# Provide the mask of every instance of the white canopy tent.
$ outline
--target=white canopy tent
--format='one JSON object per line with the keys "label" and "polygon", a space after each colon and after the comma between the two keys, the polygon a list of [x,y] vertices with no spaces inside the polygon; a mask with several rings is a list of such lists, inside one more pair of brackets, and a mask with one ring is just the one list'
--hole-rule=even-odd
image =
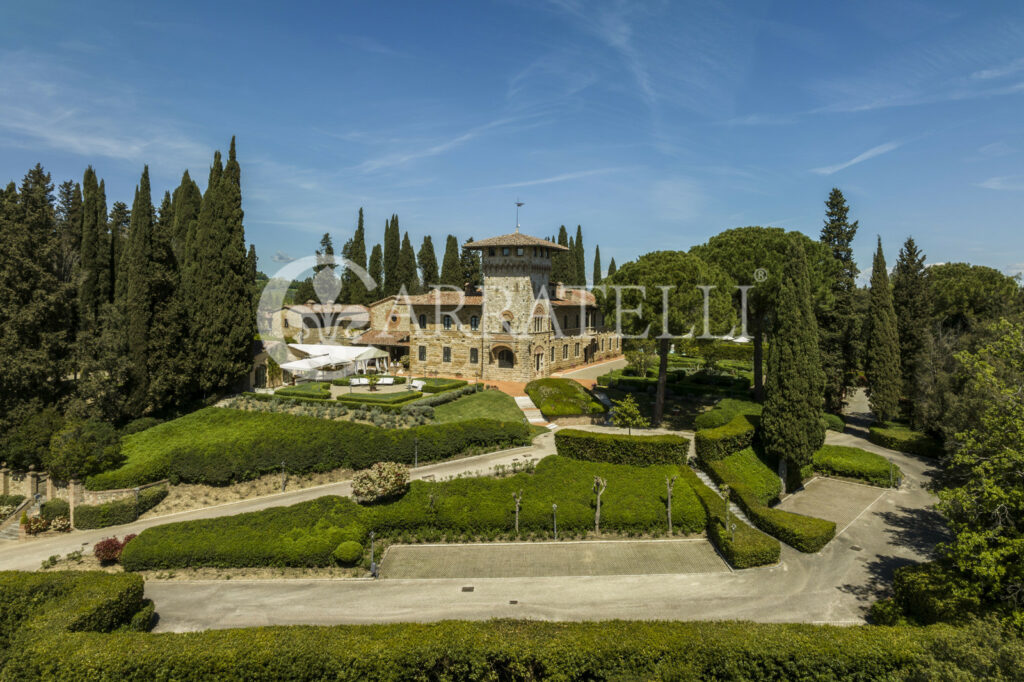
{"label": "white canopy tent", "polygon": [[308,379],[319,380],[338,378],[357,373],[365,373],[371,361],[374,368],[387,370],[389,357],[387,352],[371,346],[342,346],[322,344],[289,344],[289,348],[298,354],[307,356],[280,365],[281,369]]}

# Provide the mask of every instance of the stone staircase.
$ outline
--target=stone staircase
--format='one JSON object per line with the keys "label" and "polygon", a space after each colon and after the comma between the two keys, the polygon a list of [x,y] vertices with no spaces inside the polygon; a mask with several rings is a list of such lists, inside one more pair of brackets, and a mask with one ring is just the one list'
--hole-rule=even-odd
{"label": "stone staircase", "polygon": [[[0,523],[0,542],[11,540],[15,541],[19,539],[20,520],[23,511],[19,511],[3,523]],[[41,504],[45,500],[41,496],[40,499],[28,507],[23,510],[30,517],[39,513]]]}
{"label": "stone staircase", "polygon": [[[721,497],[722,492],[712,478],[699,468],[693,466],[693,470],[701,481],[715,492]],[[730,501],[729,506],[730,514],[736,517],[749,526],[754,527],[754,525],[743,512],[734,502]]]}
{"label": "stone staircase", "polygon": [[529,423],[532,424],[554,428],[543,416],[541,412],[532,401],[530,397],[526,396],[515,396],[515,400],[517,405],[525,415]]}

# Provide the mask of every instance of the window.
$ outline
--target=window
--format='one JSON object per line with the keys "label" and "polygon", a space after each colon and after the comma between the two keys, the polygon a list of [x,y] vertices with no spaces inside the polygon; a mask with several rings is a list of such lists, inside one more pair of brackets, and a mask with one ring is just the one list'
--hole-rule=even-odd
{"label": "window", "polygon": [[426,346],[419,345],[418,348],[418,360],[422,362],[426,361],[427,352]]}
{"label": "window", "polygon": [[451,361],[451,347],[443,347],[443,362],[450,363]]}
{"label": "window", "polygon": [[535,316],[533,319],[533,332],[540,332],[544,331],[544,324],[545,318],[541,316]]}
{"label": "window", "polygon": [[443,326],[444,330],[451,330],[452,326],[452,320],[450,315],[445,314],[443,320]]}
{"label": "window", "polygon": [[516,255],[519,256],[523,256],[524,254],[524,249],[521,247],[519,247],[518,246]]}
{"label": "window", "polygon": [[511,350],[507,349],[501,349],[498,353],[497,358],[498,360],[499,368],[513,368],[515,363],[515,357]]}
{"label": "window", "polygon": [[605,345],[605,340],[603,337],[601,340],[601,346],[600,346],[602,353],[605,349],[604,347]]}
{"label": "window", "polygon": [[488,249],[488,255],[492,257],[495,256],[495,249],[492,247]]}
{"label": "window", "polygon": [[287,318],[283,318],[283,328],[289,328],[289,322]]}
{"label": "window", "polygon": [[420,329],[425,329],[427,325],[426,320],[426,315],[421,313],[418,317],[418,325]]}
{"label": "window", "polygon": [[563,327],[564,329],[568,329],[568,318],[567,314],[563,314]]}
{"label": "window", "polygon": [[473,315],[470,319],[470,324],[471,330],[475,331],[479,329],[479,320],[478,316]]}
{"label": "window", "polygon": [[562,359],[567,359],[568,357],[568,344],[564,344],[563,346],[562,353]]}
{"label": "window", "polygon": [[580,324],[580,318],[578,314],[575,317],[575,327],[578,328],[579,328]]}
{"label": "window", "polygon": [[479,359],[478,350],[475,346],[470,349],[470,364],[477,364]]}
{"label": "window", "polygon": [[502,250],[502,255],[505,256],[509,256],[510,254],[510,249],[507,247],[503,247]]}
{"label": "window", "polygon": [[578,341],[576,344],[575,342],[574,355],[576,357],[578,357],[580,353],[580,344]]}
{"label": "window", "polygon": [[391,322],[397,322],[398,320],[398,316],[393,314],[392,314],[390,318]]}
{"label": "window", "polygon": [[553,362],[555,361],[555,347],[552,346],[550,350],[550,361]]}

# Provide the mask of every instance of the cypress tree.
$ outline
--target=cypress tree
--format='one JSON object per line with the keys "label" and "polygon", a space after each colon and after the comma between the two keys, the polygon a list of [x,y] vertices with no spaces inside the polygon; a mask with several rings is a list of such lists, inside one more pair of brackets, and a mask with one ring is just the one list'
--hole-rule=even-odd
{"label": "cypress tree", "polygon": [[444,254],[440,276],[440,284],[451,286],[461,289],[464,282],[461,267],[459,246],[457,238],[453,235],[447,235],[445,254]]}
{"label": "cypress tree", "polygon": [[[482,256],[481,252],[463,247],[461,250],[460,261],[460,267],[462,274],[462,281],[471,287],[476,287],[482,285]],[[475,239],[471,236],[466,243],[471,243]]]}
{"label": "cypress tree", "polygon": [[780,475],[789,490],[798,486],[800,468],[810,464],[814,453],[824,443],[824,429],[821,423],[824,381],[820,361],[817,326],[813,311],[807,262],[803,246],[791,237],[786,253],[788,266],[782,273],[776,296],[774,323],[768,353],[766,395],[761,421],[761,436],[766,455],[778,461]]}
{"label": "cypress tree", "polygon": [[920,373],[924,368],[926,350],[929,346],[931,309],[930,291],[925,264],[925,254],[921,253],[912,237],[908,237],[899,254],[892,278],[893,305],[896,316],[900,355],[901,377],[903,396],[909,399],[917,393],[915,389]]}
{"label": "cypress tree", "polygon": [[438,284],[440,280],[436,256],[431,237],[427,234],[424,238],[418,253],[418,263],[422,277],[422,284],[424,289],[429,289],[431,285]]}
{"label": "cypress tree", "polygon": [[187,170],[183,174],[180,184],[174,191],[172,195],[173,221],[171,228],[171,245],[179,269],[184,268],[184,263],[194,260],[196,255],[192,250],[196,226],[202,202],[202,194],[198,186],[191,178]]}
{"label": "cypress tree", "polygon": [[148,368],[149,334],[152,321],[151,278],[152,241],[154,226],[154,212],[151,200],[148,166],[145,166],[135,193],[127,239],[121,261],[117,289],[117,303],[123,322],[127,345],[127,357],[129,372],[129,392],[127,398],[127,410],[129,415],[136,417],[144,413],[148,405],[149,375]]}
{"label": "cypress tree", "polygon": [[[344,255],[351,264],[365,271],[367,267],[367,260],[363,208],[361,207],[358,213],[357,226]],[[354,272],[349,270],[346,262],[346,268],[343,274],[343,282],[344,302],[363,305],[371,302],[369,293],[361,278]]]}
{"label": "cypress tree", "polygon": [[[109,259],[106,271],[106,282],[104,289],[107,299],[113,304],[115,300],[119,266],[130,223],[130,208],[123,202],[118,201],[113,204],[110,211],[109,228],[109,233],[106,240]],[[101,212],[105,213],[105,197],[103,181],[101,179],[100,188]]]}
{"label": "cypress tree", "polygon": [[69,283],[73,282],[77,288],[79,259],[81,247],[82,221],[83,217],[81,188],[80,184],[73,181],[64,181],[59,188],[55,214],[58,237],[57,269],[60,280]]}
{"label": "cypress tree", "polygon": [[893,305],[893,297],[880,238],[874,258],[871,279],[867,343],[866,374],[870,407],[880,421],[894,420],[898,413],[901,381],[899,344],[896,317]]}
{"label": "cypress tree", "polygon": [[852,384],[856,372],[858,351],[857,317],[854,300],[856,286],[855,281],[859,271],[853,258],[852,243],[859,226],[858,221],[850,223],[848,217],[849,210],[842,192],[837,188],[833,188],[826,202],[826,216],[819,240],[831,249],[832,254],[839,264],[839,271],[832,283],[833,306],[822,311],[819,320],[821,354],[826,383],[825,392],[826,410],[835,413],[841,412],[844,403],[847,387]]}
{"label": "cypress tree", "polygon": [[585,252],[583,243],[582,230],[578,224],[575,241],[575,249],[576,255],[575,260],[576,264],[575,279],[575,284],[579,286],[586,286]]}
{"label": "cypress tree", "polygon": [[595,245],[595,255],[593,267],[593,283],[596,287],[601,282],[602,278],[601,262],[599,245]]}
{"label": "cypress tree", "polygon": [[78,293],[79,314],[83,329],[91,328],[95,323],[101,301],[101,286],[100,281],[101,273],[106,275],[108,254],[102,251],[99,237],[97,208],[99,190],[96,175],[92,167],[88,166],[83,177],[83,209],[82,236],[80,250],[80,273]]}
{"label": "cypress tree", "polygon": [[383,279],[384,275],[383,264],[383,254],[381,244],[375,244],[371,251],[368,267],[368,274],[376,286],[373,290],[377,296],[367,296],[374,300],[378,300],[385,295],[383,291]]}
{"label": "cypress tree", "polygon": [[421,290],[419,278],[417,271],[416,256],[407,231],[403,237],[398,264],[398,275],[400,284],[400,288],[404,287],[409,294],[418,294]]}
{"label": "cypress tree", "polygon": [[[551,280],[553,284],[557,285],[557,283],[571,284],[575,277],[573,261],[573,251],[558,251],[553,255],[552,262]],[[561,246],[569,247],[569,238],[565,226],[561,225],[559,232],[557,242]]]}
{"label": "cypress tree", "polygon": [[617,272],[617,268],[614,257],[609,261],[608,271],[606,277],[607,278],[611,278]]}
{"label": "cypress tree", "polygon": [[385,229],[383,259],[384,257],[384,283],[386,295],[392,295],[398,292],[402,283],[398,271],[398,262],[401,249],[401,240],[397,215],[393,214]]}

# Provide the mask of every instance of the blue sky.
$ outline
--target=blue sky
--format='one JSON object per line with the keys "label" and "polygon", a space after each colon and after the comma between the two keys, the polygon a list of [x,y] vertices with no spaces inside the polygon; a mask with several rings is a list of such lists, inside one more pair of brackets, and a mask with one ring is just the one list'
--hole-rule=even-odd
{"label": "blue sky", "polygon": [[106,180],[109,198],[129,202],[143,164],[149,163],[155,189],[173,189],[185,167],[204,185],[213,151],[238,135],[247,236],[257,246],[261,270],[273,272],[276,259],[309,255],[327,230],[339,246],[354,228],[357,209],[364,206],[372,241],[380,241],[384,220],[395,211],[417,247],[423,234],[485,237],[513,230],[515,197],[524,199],[523,231],[541,236],[582,223],[590,263],[594,243],[620,263],[653,249],[687,248],[730,226],[779,225],[818,236],[829,188],[841,187],[861,225],[855,252],[865,270],[878,233],[891,263],[905,236],[913,235],[932,261],[966,260],[1013,272],[1024,270],[1024,11],[1022,3],[898,2],[558,2],[248,3],[230,9],[222,3],[7,3],[0,11],[0,180],[18,179],[38,160],[60,180],[79,177],[90,162]]}

